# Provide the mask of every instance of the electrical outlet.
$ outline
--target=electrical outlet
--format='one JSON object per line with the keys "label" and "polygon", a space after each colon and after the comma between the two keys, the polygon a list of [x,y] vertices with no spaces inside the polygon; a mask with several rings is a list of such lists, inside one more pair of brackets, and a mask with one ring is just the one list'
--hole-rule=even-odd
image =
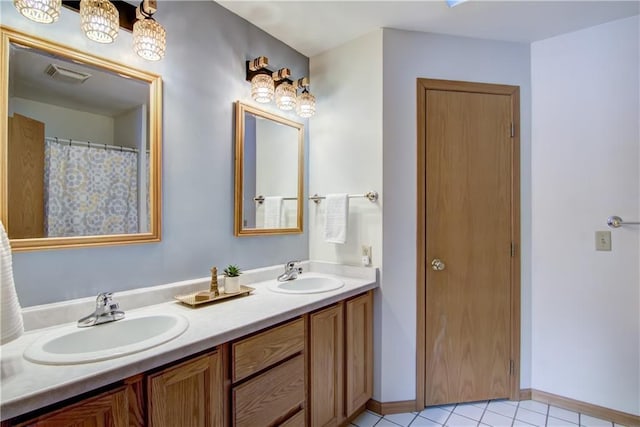
{"label": "electrical outlet", "polygon": [[611,231],[595,231],[595,245],[597,251],[612,251],[611,236]]}
{"label": "electrical outlet", "polygon": [[367,266],[371,265],[372,253],[372,246],[362,245],[362,262],[363,266]]}

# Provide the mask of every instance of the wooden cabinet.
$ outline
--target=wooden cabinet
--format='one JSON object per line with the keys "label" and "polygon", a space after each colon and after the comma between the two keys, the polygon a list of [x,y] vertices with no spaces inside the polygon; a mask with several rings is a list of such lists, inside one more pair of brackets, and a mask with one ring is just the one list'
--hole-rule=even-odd
{"label": "wooden cabinet", "polygon": [[123,386],[116,389],[62,408],[28,421],[15,424],[10,422],[6,424],[21,427],[26,426],[43,427],[47,426],[66,427],[129,427],[127,392],[126,387]]}
{"label": "wooden cabinet", "polygon": [[152,427],[215,427],[224,425],[224,401],[223,365],[220,349],[210,353],[166,369],[148,376],[147,383],[148,401],[147,405],[148,425]]}
{"label": "wooden cabinet", "polygon": [[271,328],[256,335],[232,343],[232,382],[237,382],[274,364],[304,350],[305,340],[304,320],[301,318],[273,328]]}
{"label": "wooden cabinet", "polygon": [[299,355],[287,361],[240,385],[233,388],[233,417],[234,425],[240,427],[270,426],[275,425],[301,410],[305,402],[305,380],[304,359],[303,355]]}
{"label": "wooden cabinet", "polygon": [[343,399],[343,353],[344,335],[343,303],[339,303],[330,307],[313,313],[309,315],[310,331],[309,337],[310,383],[310,404],[311,416],[310,423],[311,427],[324,426],[333,426],[338,425],[344,420]]}
{"label": "wooden cabinet", "polygon": [[310,330],[309,334],[310,386],[309,397],[310,423],[312,427],[340,425],[363,408],[372,395],[373,352],[372,319],[373,308],[372,291],[313,313],[309,315]]}
{"label": "wooden cabinet", "polygon": [[371,290],[367,293],[349,300],[345,304],[345,408],[347,419],[353,415],[364,406],[372,396],[373,386],[373,294]]}
{"label": "wooden cabinet", "polygon": [[232,425],[239,427],[287,425],[293,426],[299,425],[300,419],[305,417],[306,394],[305,341],[305,318],[299,318],[286,323],[263,331],[232,343],[231,367],[232,389]]}
{"label": "wooden cabinet", "polygon": [[372,395],[372,291],[363,294],[225,344],[193,358],[123,380],[109,391],[69,405],[61,404],[43,415],[28,415],[2,422],[0,426],[153,427],[214,427],[231,425],[239,427],[270,426],[300,427],[337,426],[349,421],[366,403]]}

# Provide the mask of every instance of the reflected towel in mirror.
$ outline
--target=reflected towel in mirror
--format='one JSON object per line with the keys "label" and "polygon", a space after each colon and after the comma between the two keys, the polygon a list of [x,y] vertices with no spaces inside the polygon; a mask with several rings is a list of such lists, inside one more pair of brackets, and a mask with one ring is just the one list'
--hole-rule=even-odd
{"label": "reflected towel in mirror", "polygon": [[347,193],[341,193],[337,194],[328,194],[326,197],[326,207],[325,218],[324,237],[326,242],[332,243],[343,244],[346,242],[348,217],[348,206],[349,202]]}
{"label": "reflected towel in mirror", "polygon": [[0,220],[0,321],[1,329],[0,340],[0,344],[4,344],[21,336],[24,331],[22,312],[16,292],[13,275],[12,264],[12,255],[9,240],[2,222]]}
{"label": "reflected towel in mirror", "polygon": [[277,196],[270,196],[264,198],[264,228],[270,229],[273,228],[282,228],[283,201],[283,197]]}

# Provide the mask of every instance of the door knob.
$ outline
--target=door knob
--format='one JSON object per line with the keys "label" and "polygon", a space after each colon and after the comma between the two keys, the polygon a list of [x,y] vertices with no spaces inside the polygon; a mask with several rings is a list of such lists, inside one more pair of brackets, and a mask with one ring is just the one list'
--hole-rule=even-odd
{"label": "door knob", "polygon": [[434,259],[433,259],[431,263],[432,267],[433,270],[437,271],[441,271],[445,269],[445,263],[440,260],[441,259],[436,258]]}

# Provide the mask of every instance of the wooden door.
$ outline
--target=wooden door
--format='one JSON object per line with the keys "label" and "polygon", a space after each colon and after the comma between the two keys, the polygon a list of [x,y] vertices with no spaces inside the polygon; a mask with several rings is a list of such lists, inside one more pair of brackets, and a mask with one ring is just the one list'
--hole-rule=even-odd
{"label": "wooden door", "polygon": [[216,427],[224,425],[224,392],[222,356],[219,350],[169,368],[155,374],[150,375],[147,380],[149,426],[154,427]]}
{"label": "wooden door", "polygon": [[423,149],[422,156],[423,195],[424,224],[419,228],[424,244],[419,264],[423,266],[425,283],[425,405],[431,405],[511,397],[514,350],[514,303],[515,271],[513,258],[519,232],[517,226],[516,189],[517,153],[513,130],[516,124],[517,87],[430,81],[423,89],[422,122]]}
{"label": "wooden door", "polygon": [[9,238],[35,238],[44,236],[44,150],[45,124],[36,120],[14,113],[14,117],[9,117],[8,136],[8,205],[9,209],[7,229]]}
{"label": "wooden door", "polygon": [[17,424],[17,427],[94,427],[129,427],[127,392],[123,386],[115,390],[104,393],[98,396],[81,401],[75,404],[41,416],[36,419],[28,421],[24,423]]}
{"label": "wooden door", "polygon": [[370,291],[364,294],[349,300],[345,304],[345,378],[346,382],[345,393],[345,405],[346,417],[349,418],[365,405],[372,395],[373,387],[373,293]]}
{"label": "wooden door", "polygon": [[344,419],[343,398],[343,356],[344,329],[343,314],[343,303],[339,303],[333,306],[311,314],[309,318],[310,336],[309,354],[310,368],[309,380],[310,384],[310,426],[315,427],[340,425]]}

